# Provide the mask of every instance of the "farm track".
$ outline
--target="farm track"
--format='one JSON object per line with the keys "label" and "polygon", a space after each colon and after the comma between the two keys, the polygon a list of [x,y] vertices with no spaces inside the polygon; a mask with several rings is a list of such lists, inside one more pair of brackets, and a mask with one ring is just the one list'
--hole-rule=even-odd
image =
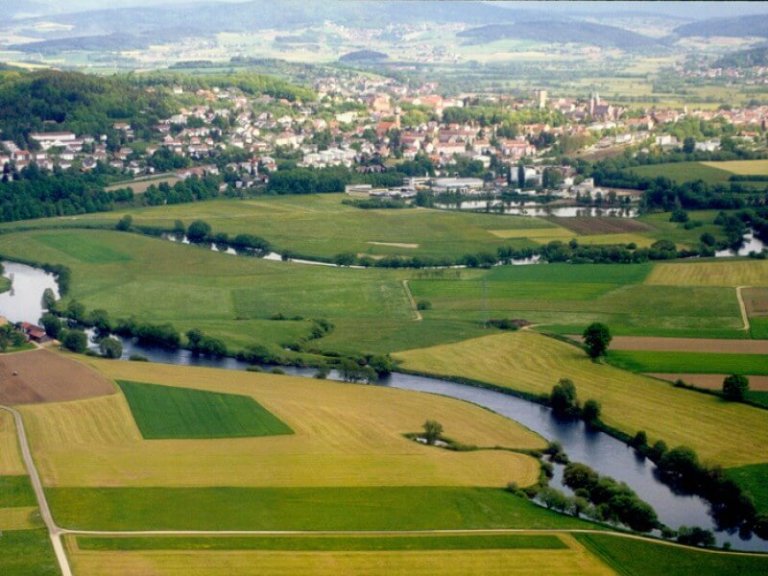
{"label": "farm track", "polygon": [[72,571],[62,541],[62,536],[66,531],[57,526],[54,520],[43,489],[39,474],[32,457],[22,417],[20,413],[12,408],[0,405],[0,409],[10,412],[14,418],[21,452],[38,504],[41,517],[49,533],[52,545],[62,576],[74,576]]}
{"label": "farm track", "polygon": [[414,298],[407,280],[403,280],[402,283],[406,296],[411,306],[412,310],[414,314],[414,321],[422,321],[423,317],[418,309],[417,303]]}
{"label": "farm track", "polygon": [[736,293],[743,321],[743,326],[742,330],[749,332],[750,328],[749,318],[747,312],[745,303],[743,297],[742,293],[743,289],[749,288],[749,286],[738,286],[736,289]]}

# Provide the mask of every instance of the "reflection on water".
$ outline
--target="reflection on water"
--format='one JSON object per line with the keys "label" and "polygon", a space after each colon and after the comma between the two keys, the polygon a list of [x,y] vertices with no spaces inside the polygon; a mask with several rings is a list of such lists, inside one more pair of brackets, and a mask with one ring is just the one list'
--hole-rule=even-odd
{"label": "reflection on water", "polygon": [[12,322],[20,322],[25,321],[33,323],[37,323],[43,314],[42,295],[46,288],[51,288],[58,299],[58,286],[53,275],[40,269],[21,264],[9,262],[2,262],[5,271],[4,276],[12,280],[11,290],[0,294],[0,314]]}
{"label": "reflection on water", "polygon": [[570,206],[545,206],[538,203],[526,202],[522,203],[507,203],[498,199],[488,201],[482,200],[464,201],[454,204],[435,204],[437,208],[452,210],[479,211],[487,211],[493,213],[501,213],[509,215],[518,215],[542,217],[550,216],[567,218],[580,217],[608,217],[635,218],[638,214],[637,209],[629,207],[592,207]]}

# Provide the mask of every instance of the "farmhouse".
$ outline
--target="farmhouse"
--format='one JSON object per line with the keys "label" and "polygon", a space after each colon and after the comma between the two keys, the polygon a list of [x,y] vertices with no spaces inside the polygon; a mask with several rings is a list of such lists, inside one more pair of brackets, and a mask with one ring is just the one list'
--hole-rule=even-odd
{"label": "farmhouse", "polygon": [[28,339],[28,340],[40,343],[48,340],[45,330],[41,327],[27,322],[22,322],[20,326],[22,330]]}

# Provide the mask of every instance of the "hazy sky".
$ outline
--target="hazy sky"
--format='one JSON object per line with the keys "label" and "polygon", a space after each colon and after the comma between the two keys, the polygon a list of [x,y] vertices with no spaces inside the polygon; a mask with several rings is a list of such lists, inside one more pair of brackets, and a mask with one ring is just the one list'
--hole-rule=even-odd
{"label": "hazy sky", "polygon": [[[687,18],[705,18],[717,16],[735,16],[758,13],[768,13],[768,2],[736,2],[726,1],[722,2],[674,1],[590,1],[586,2],[568,1],[564,2],[547,0],[521,1],[506,1],[500,0],[496,3],[516,8],[526,8],[540,10],[549,10],[560,13],[571,11],[578,11],[588,13],[622,12],[631,11],[664,13]],[[40,4],[50,5],[57,12],[112,8],[132,6],[158,6],[198,2],[201,0],[69,0],[63,3],[59,0],[32,0]],[[217,2],[243,2],[248,0],[213,0]],[[306,0],[310,2],[321,2],[324,0]]]}

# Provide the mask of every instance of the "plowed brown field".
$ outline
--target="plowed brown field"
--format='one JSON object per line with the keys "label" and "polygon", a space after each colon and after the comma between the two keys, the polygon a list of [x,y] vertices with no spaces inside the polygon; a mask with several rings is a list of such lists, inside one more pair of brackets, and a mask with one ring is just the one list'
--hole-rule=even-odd
{"label": "plowed brown field", "polygon": [[0,356],[0,404],[12,405],[76,400],[115,393],[115,387],[109,380],[92,369],[64,355],[42,349],[33,351]]}
{"label": "plowed brown field", "polygon": [[[745,354],[768,354],[768,340],[726,339],[675,338],[663,337],[644,337],[615,336],[611,339],[610,348],[616,350],[641,351],[662,351]],[[581,336],[571,334],[569,338],[581,343]]]}
{"label": "plowed brown field", "polygon": [[[686,383],[702,388],[717,390],[722,389],[723,381],[727,374],[676,374],[654,373],[648,375],[673,382],[679,379]],[[764,376],[749,376],[749,386],[750,390],[759,391],[768,391],[768,377]]]}

